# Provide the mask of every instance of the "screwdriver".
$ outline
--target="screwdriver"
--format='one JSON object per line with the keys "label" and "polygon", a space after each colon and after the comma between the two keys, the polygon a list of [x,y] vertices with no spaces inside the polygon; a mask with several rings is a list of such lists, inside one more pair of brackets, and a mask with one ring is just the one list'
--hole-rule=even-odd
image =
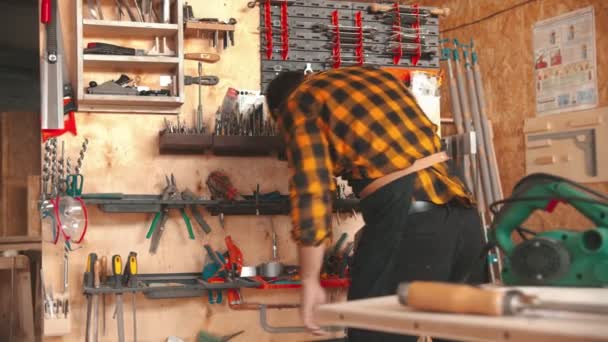
{"label": "screwdriver", "polygon": [[[128,258],[128,262],[125,268],[125,273],[128,278],[127,286],[132,287],[137,287],[137,282],[135,277],[132,276],[137,275],[137,253],[133,252],[130,252]],[[136,314],[136,292],[132,292],[133,318],[133,336],[134,334],[133,342],[137,341],[137,337]]]}
{"label": "screwdriver", "polygon": [[[119,342],[124,342],[124,327],[123,306],[123,302],[122,293],[118,292],[116,295],[116,312],[117,316],[118,338]],[[122,288],[122,261],[120,255],[114,255],[112,258],[112,270],[115,281],[115,288]]]}
{"label": "screwdriver", "polygon": [[[106,282],[107,278],[107,258],[106,256],[102,256],[100,260],[100,281],[103,285]],[[106,334],[106,305],[105,294],[102,294],[102,335],[105,336]]]}
{"label": "screwdriver", "polygon": [[[97,253],[90,253],[87,258],[86,269],[84,276],[84,285],[90,288],[94,286],[94,265],[97,260]],[[86,329],[85,335],[86,337],[85,341],[92,341],[91,330],[91,318],[93,306],[91,294],[87,294],[87,306]]]}
{"label": "screwdriver", "polygon": [[527,309],[534,309],[555,310],[599,314],[608,314],[608,306],[604,305],[558,302],[542,300],[533,295],[528,295],[518,290],[508,290],[504,291],[480,288],[469,285],[422,281],[400,284],[397,293],[400,303],[415,309],[424,311],[463,314],[475,314],[493,316],[499,316],[516,315]]}

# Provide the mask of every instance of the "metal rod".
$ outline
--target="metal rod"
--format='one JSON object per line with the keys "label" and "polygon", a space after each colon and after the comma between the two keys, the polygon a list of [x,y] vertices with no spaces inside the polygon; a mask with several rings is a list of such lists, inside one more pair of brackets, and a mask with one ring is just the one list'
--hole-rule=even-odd
{"label": "metal rod", "polygon": [[[463,123],[464,132],[468,133],[473,131],[471,126],[470,117],[470,109],[465,85],[463,68],[459,62],[459,55],[457,49],[453,49],[453,58],[455,66],[455,70],[459,100],[461,109],[461,115]],[[465,169],[472,169],[468,176],[465,172],[465,181],[471,191],[474,191],[475,185],[473,181],[476,171],[474,167],[474,158],[471,156],[465,158],[464,163]]]}
{"label": "metal rod", "polygon": [[471,66],[467,58],[467,51],[463,50],[463,57],[465,68],[465,72],[469,95],[469,101],[475,133],[477,138],[478,154],[478,163],[481,174],[481,180],[485,201],[488,205],[494,201],[491,183],[489,167],[489,162],[484,138],[476,95],[476,93]]}
{"label": "metal rod", "polygon": [[457,134],[463,134],[464,132],[463,122],[460,101],[458,94],[458,91],[450,54],[451,50],[449,48],[445,48],[444,52],[446,61],[448,76],[449,84],[449,88],[452,112],[457,132]]}
{"label": "metal rod", "polygon": [[476,52],[473,50],[471,55],[474,79],[480,115],[482,120],[482,126],[484,137],[487,147],[490,165],[490,170],[493,182],[492,185],[495,200],[499,200],[503,198],[503,191],[500,180],[500,173],[498,167],[495,150],[487,113],[488,113],[485,98],[485,94],[482,76],[481,73]]}

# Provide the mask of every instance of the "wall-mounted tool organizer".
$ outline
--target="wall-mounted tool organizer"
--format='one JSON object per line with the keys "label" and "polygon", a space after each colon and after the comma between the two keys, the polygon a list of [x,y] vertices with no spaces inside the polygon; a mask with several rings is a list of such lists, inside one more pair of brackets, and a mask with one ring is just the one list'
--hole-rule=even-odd
{"label": "wall-mounted tool organizer", "polygon": [[526,147],[526,174],[541,172],[557,175],[583,183],[608,181],[608,153],[605,148],[608,144],[608,107],[580,112],[576,112],[532,118],[526,120],[524,128]]}
{"label": "wall-mounted tool organizer", "polygon": [[308,71],[316,71],[352,65],[371,65],[385,67],[439,68],[439,14],[447,14],[447,10],[429,7],[407,6],[340,1],[294,1],[277,5],[267,2],[260,5],[261,78],[261,88],[265,89],[267,85],[278,73],[289,70]]}
{"label": "wall-mounted tool organizer", "polygon": [[[164,205],[173,209],[182,208],[192,205],[203,207],[213,216],[223,215],[288,215],[290,210],[289,200],[287,195],[281,195],[277,199],[267,200],[261,199],[257,201],[250,196],[246,196],[246,200],[232,201],[228,201],[205,199],[179,200],[162,200],[160,195],[135,195],[115,193],[104,193],[100,194],[83,194],[82,197],[86,204],[94,205],[98,205],[102,211],[110,213],[155,213],[160,211]],[[346,213],[359,210],[359,201],[356,199],[336,199],[333,205],[334,211]]]}
{"label": "wall-mounted tool organizer", "polygon": [[184,101],[183,52],[183,17],[182,0],[164,0],[160,2],[144,1],[140,3],[150,5],[139,7],[137,2],[117,1],[109,6],[95,6],[93,2],[86,3],[82,0],[77,0],[76,5],[76,37],[77,93],[78,111],[102,112],[177,114]]}

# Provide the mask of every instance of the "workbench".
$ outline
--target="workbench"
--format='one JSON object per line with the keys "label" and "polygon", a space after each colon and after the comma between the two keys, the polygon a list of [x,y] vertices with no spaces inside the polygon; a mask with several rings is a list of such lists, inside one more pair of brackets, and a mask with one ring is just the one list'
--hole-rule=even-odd
{"label": "workbench", "polygon": [[[452,339],[466,341],[532,341],[536,342],[549,341],[553,342],[592,341],[608,341],[608,316],[575,313],[538,311],[529,312],[524,316],[496,317],[473,315],[435,313],[416,311],[400,304],[396,295],[324,305],[318,308],[315,316],[318,323],[324,326],[341,326],[394,333]],[[522,291],[555,301],[570,301],[574,300],[578,303],[608,304],[608,289],[575,289],[533,288],[521,287]]]}

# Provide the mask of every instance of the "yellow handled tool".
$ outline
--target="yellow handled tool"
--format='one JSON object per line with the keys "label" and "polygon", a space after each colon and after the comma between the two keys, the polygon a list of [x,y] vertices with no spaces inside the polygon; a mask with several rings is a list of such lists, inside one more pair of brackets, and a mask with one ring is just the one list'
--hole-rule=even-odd
{"label": "yellow handled tool", "polygon": [[[118,292],[116,295],[116,313],[117,317],[118,337],[118,342],[124,342],[124,321],[123,304],[122,293]],[[112,258],[112,270],[115,282],[116,288],[122,288],[122,261],[120,255],[114,255]]]}
{"label": "yellow handled tool", "polygon": [[[125,273],[128,274],[129,279],[128,284],[131,287],[137,287],[137,283],[136,278],[131,277],[137,275],[138,270],[137,257],[137,253],[133,252],[129,252],[128,260]],[[134,336],[133,341],[137,341],[137,336],[136,313],[136,292],[132,292],[132,299],[133,311],[132,309],[133,317],[133,334]]]}

